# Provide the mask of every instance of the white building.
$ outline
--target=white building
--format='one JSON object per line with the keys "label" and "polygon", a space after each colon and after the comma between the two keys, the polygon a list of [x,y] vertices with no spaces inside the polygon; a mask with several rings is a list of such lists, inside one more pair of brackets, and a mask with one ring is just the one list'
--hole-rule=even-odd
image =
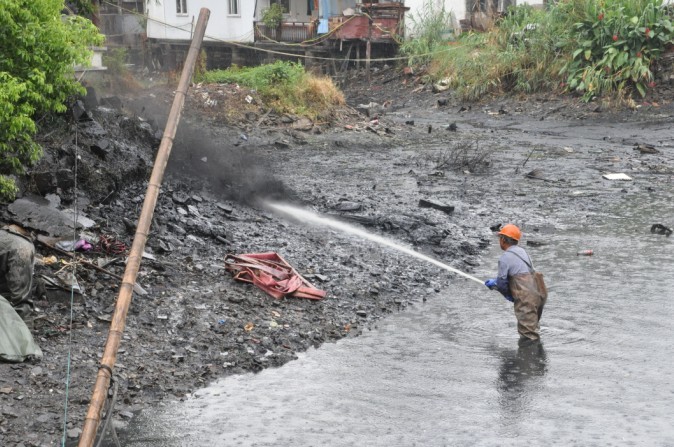
{"label": "white building", "polygon": [[[147,4],[147,38],[174,41],[191,40],[193,30],[201,8],[208,8],[211,12],[206,34],[205,41],[218,40],[251,43],[255,41],[255,24],[261,20],[263,12],[272,2],[281,4],[287,12],[284,16],[284,27],[299,29],[306,26],[309,38],[317,29],[320,34],[329,18],[342,15],[344,11],[357,10],[357,6],[363,0],[149,0]],[[461,31],[461,24],[479,29],[485,26],[493,14],[500,12],[512,4],[522,4],[543,5],[546,0],[390,0],[378,3],[400,3],[410,8],[406,16],[420,17],[427,8],[427,3],[431,2],[436,9],[444,4],[445,10],[452,13],[454,31]],[[283,33],[282,41],[302,41],[303,33]],[[405,20],[409,31],[411,20]]]}
{"label": "white building", "polygon": [[147,38],[174,41],[191,40],[193,31],[201,9],[206,8],[210,10],[210,16],[206,31],[205,41],[218,40],[242,42],[254,42],[254,33],[255,8],[258,1],[252,0],[149,0],[147,6]]}

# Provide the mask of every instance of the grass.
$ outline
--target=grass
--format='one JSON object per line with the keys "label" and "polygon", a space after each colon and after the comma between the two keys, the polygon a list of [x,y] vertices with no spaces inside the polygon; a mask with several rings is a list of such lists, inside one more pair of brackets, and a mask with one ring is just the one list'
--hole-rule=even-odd
{"label": "grass", "polygon": [[[561,0],[542,10],[526,5],[511,8],[489,31],[482,33],[463,33],[454,43],[441,39],[444,18],[448,14],[442,9],[434,8],[433,2],[429,0],[415,28],[415,33],[423,38],[418,43],[411,39],[401,47],[401,53],[406,56],[408,64],[424,66],[430,82],[446,79],[459,97],[466,100],[477,100],[487,95],[507,92],[530,93],[545,91],[577,91],[588,101],[601,94],[624,96],[626,92],[637,92],[644,96],[646,82],[652,80],[650,66],[667,45],[672,45],[674,30],[669,19],[670,11],[662,6],[662,0]],[[625,53],[624,57],[616,57],[608,51]],[[592,49],[592,53],[585,53],[586,48]]]}
{"label": "grass", "polygon": [[271,107],[278,113],[290,113],[314,119],[328,118],[334,112],[334,107],[344,105],[345,101],[343,94],[334,84],[330,78],[307,73],[301,64],[282,61],[278,61],[272,64],[268,64],[255,67],[232,67],[226,70],[208,71],[201,76],[199,81],[207,83],[229,83],[238,84],[256,90],[267,106]]}

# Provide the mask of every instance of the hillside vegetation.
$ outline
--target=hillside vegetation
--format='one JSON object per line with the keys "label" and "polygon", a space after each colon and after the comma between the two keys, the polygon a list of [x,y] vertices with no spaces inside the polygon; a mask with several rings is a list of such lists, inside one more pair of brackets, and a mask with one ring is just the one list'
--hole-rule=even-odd
{"label": "hillside vegetation", "polygon": [[526,5],[510,8],[504,16],[496,20],[489,31],[482,33],[468,32],[451,41],[444,39],[443,31],[451,28],[451,13],[428,2],[422,12],[411,18],[415,26],[414,36],[404,43],[400,50],[411,66],[425,66],[431,82],[443,79],[465,99],[474,100],[493,93],[512,92],[530,93],[539,91],[554,90],[577,92],[587,101],[602,95],[626,98],[634,94],[644,96],[649,89],[655,88],[654,75],[658,58],[671,47],[674,37],[674,28],[672,24],[672,9],[661,0],[563,0],[548,5],[546,9],[537,9]]}

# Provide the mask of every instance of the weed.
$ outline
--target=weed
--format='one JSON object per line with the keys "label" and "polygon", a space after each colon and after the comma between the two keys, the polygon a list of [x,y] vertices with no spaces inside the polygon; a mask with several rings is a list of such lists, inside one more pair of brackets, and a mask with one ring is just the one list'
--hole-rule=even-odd
{"label": "weed", "polygon": [[416,25],[419,29],[418,34],[423,37],[419,43],[405,45],[401,49],[411,63],[428,65],[428,80],[449,79],[450,85],[462,99],[475,100],[492,93],[517,92],[526,93],[561,90],[580,92],[587,101],[602,94],[626,97],[633,89],[643,96],[649,88],[655,87],[652,71],[656,60],[668,45],[674,44],[674,28],[670,16],[670,9],[663,6],[663,0],[564,0],[551,4],[544,10],[525,5],[510,8],[487,33],[463,33],[450,51],[441,50],[440,14],[425,14]]}
{"label": "weed", "polygon": [[458,142],[452,147],[440,154],[432,160],[437,170],[442,170],[449,169],[457,171],[469,171],[474,173],[481,172],[487,169],[490,164],[491,151],[484,148],[480,148],[478,140],[473,143],[469,142]]}
{"label": "weed", "polygon": [[447,36],[453,27],[452,14],[445,9],[444,4],[438,7],[432,0],[427,0],[417,14],[411,14],[408,19],[412,24],[412,29],[409,38],[401,45],[400,50],[401,54],[409,57],[407,63],[410,65],[422,65],[430,62],[433,58],[433,54],[440,50],[445,49],[448,40]]}
{"label": "weed", "polygon": [[332,107],[345,104],[343,93],[339,91],[330,78],[308,74],[300,63],[278,61],[274,63],[253,67],[232,67],[226,70],[208,71],[201,76],[201,81],[208,83],[235,83],[256,90],[267,104],[279,113],[292,113],[306,116],[312,119],[329,116],[332,111]]}
{"label": "weed", "polygon": [[473,173],[477,173],[484,172],[491,165],[491,156],[494,151],[479,146],[479,140],[474,142],[466,141],[458,141],[452,146],[440,152],[436,152],[419,155],[412,157],[411,161],[418,166],[432,165],[433,169],[437,171],[451,170],[456,171],[469,171]]}

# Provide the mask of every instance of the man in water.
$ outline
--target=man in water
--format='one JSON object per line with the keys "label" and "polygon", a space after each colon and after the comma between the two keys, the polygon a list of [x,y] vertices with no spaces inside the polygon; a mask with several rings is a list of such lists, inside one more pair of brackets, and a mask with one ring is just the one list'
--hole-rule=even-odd
{"label": "man in water", "polygon": [[514,310],[518,323],[518,331],[520,335],[520,340],[540,340],[540,328],[539,323],[546,300],[538,290],[533,275],[534,271],[531,259],[524,249],[518,246],[519,241],[522,235],[521,230],[513,224],[507,224],[498,233],[500,247],[504,252],[498,260],[498,274],[496,279],[489,279],[484,283],[488,288],[498,290],[508,300],[514,303]]}

